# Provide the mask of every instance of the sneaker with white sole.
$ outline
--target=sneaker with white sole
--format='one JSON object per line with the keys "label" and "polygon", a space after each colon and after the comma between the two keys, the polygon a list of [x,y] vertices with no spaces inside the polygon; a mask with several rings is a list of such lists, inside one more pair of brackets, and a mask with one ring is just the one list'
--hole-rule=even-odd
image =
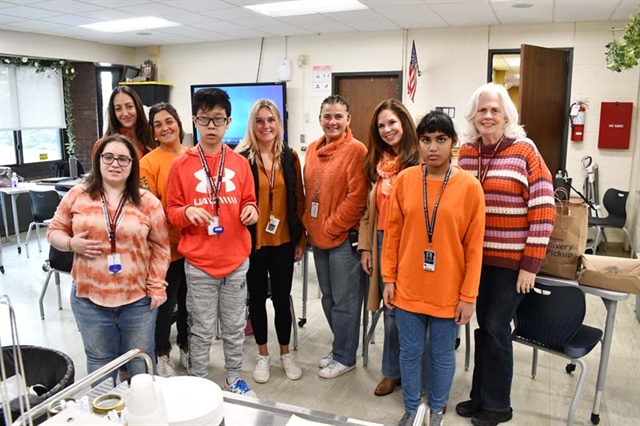
{"label": "sneaker with white sole", "polygon": [[169,355],[163,355],[158,357],[156,368],[157,374],[162,377],[173,377],[177,375],[175,370],[175,366],[172,360]]}
{"label": "sneaker with white sole", "polygon": [[287,376],[291,380],[297,380],[301,378],[302,374],[302,370],[296,365],[294,360],[291,354],[288,353],[280,356],[280,361]]}
{"label": "sneaker with white sole", "polygon": [[253,378],[255,382],[260,383],[265,383],[269,381],[270,377],[270,359],[269,355],[263,356],[258,354],[257,359],[257,363],[255,369],[253,373]]}
{"label": "sneaker with white sole", "polygon": [[436,412],[429,410],[429,418],[428,425],[431,426],[443,426],[444,411]]}
{"label": "sneaker with white sole", "polygon": [[225,390],[236,394],[257,397],[256,393],[248,386],[246,382],[238,377],[230,384],[225,379]]}
{"label": "sneaker with white sole", "polygon": [[180,358],[180,363],[184,369],[188,372],[189,368],[188,361],[188,351],[184,350],[183,348],[179,348]]}
{"label": "sneaker with white sole", "polygon": [[320,359],[319,363],[319,367],[322,368],[326,368],[333,360],[333,354],[334,353],[330,352]]}
{"label": "sneaker with white sole", "polygon": [[327,366],[319,371],[319,375],[321,378],[330,379],[338,377],[354,369],[356,365],[350,366],[346,366],[337,361],[333,360]]}

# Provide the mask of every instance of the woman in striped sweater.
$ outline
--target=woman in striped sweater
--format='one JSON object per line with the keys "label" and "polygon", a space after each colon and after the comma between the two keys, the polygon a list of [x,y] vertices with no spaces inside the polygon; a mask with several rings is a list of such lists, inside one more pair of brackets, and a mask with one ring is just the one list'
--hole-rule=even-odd
{"label": "woman in striped sweater", "polygon": [[486,206],[486,228],[483,252],[483,263],[476,309],[479,328],[475,332],[475,364],[470,400],[462,402],[455,408],[459,415],[470,418],[474,426],[493,426],[511,419],[510,393],[513,371],[513,353],[510,324],[521,300],[534,286],[536,276],[543,261],[555,218],[555,209],[551,175],[534,142],[527,138],[523,128],[518,123],[518,113],[505,88],[495,84],[486,84],[477,89],[471,98],[466,118],[468,122],[467,143],[462,146],[459,153],[459,166],[477,177],[484,189]]}

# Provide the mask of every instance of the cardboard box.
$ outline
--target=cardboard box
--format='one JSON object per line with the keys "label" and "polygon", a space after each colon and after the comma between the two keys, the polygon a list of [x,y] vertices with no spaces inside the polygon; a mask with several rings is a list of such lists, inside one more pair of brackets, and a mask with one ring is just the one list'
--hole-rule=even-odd
{"label": "cardboard box", "polygon": [[590,255],[583,255],[581,259],[582,265],[578,278],[578,282],[584,285],[627,293],[640,294],[640,259],[630,259],[606,256]]}

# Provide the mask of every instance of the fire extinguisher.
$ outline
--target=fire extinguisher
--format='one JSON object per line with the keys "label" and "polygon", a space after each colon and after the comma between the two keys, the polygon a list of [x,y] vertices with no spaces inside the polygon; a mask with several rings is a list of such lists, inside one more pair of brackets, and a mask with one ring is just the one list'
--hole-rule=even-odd
{"label": "fire extinguisher", "polygon": [[571,132],[571,140],[574,141],[579,142],[583,141],[584,137],[585,111],[586,113],[586,102],[578,101],[570,106],[570,110]]}

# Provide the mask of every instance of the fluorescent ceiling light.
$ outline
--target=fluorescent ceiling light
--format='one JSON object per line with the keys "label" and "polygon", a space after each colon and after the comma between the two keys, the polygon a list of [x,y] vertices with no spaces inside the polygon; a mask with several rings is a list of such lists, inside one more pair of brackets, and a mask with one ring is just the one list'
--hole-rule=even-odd
{"label": "fluorescent ceiling light", "polygon": [[278,17],[324,13],[347,11],[355,10],[368,9],[367,6],[356,0],[298,0],[294,1],[285,1],[281,2],[260,4],[243,7],[271,17]]}
{"label": "fluorescent ceiling light", "polygon": [[80,27],[100,31],[114,33],[128,32],[161,28],[169,27],[180,26],[181,24],[165,20],[165,19],[154,17],[143,17],[138,18],[110,21],[84,25],[80,25]]}
{"label": "fluorescent ceiling light", "polygon": [[509,67],[514,68],[519,68],[521,62],[520,57],[512,57],[510,58],[505,58],[505,60],[509,66]]}

